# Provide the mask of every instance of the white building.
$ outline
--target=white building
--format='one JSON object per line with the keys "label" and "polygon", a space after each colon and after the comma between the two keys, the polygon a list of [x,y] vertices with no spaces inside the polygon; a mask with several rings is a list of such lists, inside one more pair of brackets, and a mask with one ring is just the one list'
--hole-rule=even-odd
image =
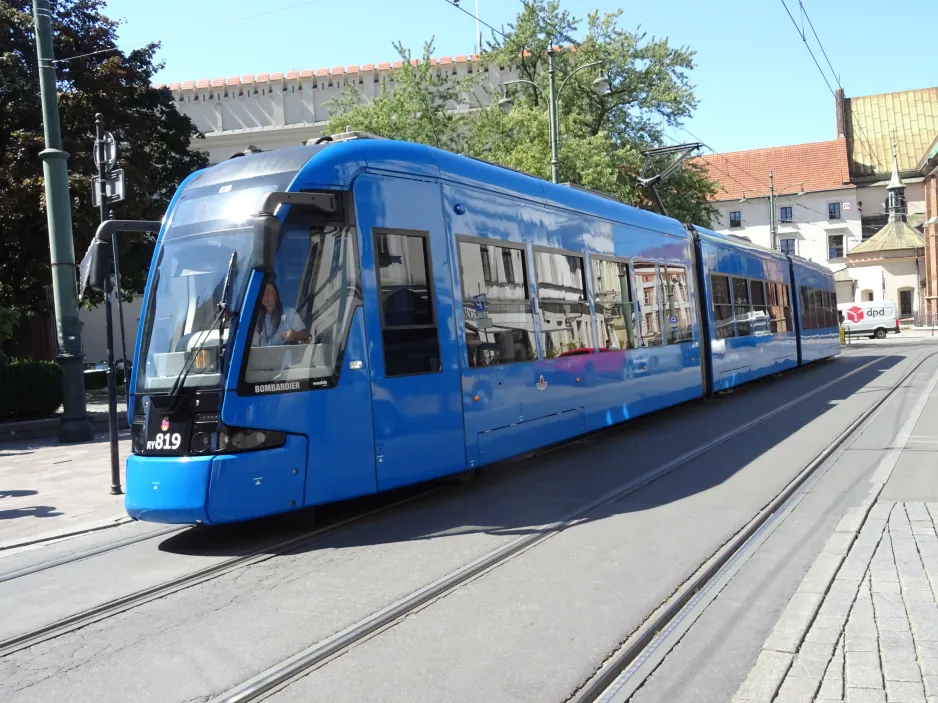
{"label": "white building", "polygon": [[[296,70],[282,72],[185,81],[155,86],[169,88],[176,100],[177,110],[190,117],[206,139],[193,143],[193,148],[208,152],[210,163],[218,163],[251,144],[263,150],[297,145],[320,136],[329,116],[329,102],[352,86],[368,100],[379,95],[385,78],[393,88],[393,71],[402,64],[398,62],[357,66]],[[489,99],[489,91],[518,76],[517,66],[482,68],[478,55],[461,55],[454,58],[447,56],[431,60],[435,73],[463,78],[482,72],[483,76],[474,96],[484,103]],[[466,105],[451,107],[455,110],[468,109],[470,100]]]}
{"label": "white building", "polygon": [[848,253],[862,242],[861,216],[856,187],[850,183],[845,139],[830,141],[712,155],[698,159],[721,189],[712,202],[718,213],[713,229],[721,233],[743,237],[758,245],[796,255],[827,266],[835,272],[845,268]]}
{"label": "white building", "polygon": [[846,273],[850,277],[855,293],[854,301],[894,301],[898,303],[898,312],[901,319],[913,319],[925,310],[924,298],[925,284],[925,236],[909,223],[907,216],[906,187],[899,174],[897,149],[894,144],[892,176],[887,188],[887,223],[877,232],[865,240],[849,254]]}

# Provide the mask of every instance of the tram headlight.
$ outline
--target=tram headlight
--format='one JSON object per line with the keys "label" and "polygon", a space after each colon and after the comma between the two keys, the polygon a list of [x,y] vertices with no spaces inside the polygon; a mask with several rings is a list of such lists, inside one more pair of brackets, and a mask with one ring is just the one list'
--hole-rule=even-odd
{"label": "tram headlight", "polygon": [[145,445],[144,416],[134,416],[132,424],[132,451],[139,454],[143,452]]}
{"label": "tram headlight", "polygon": [[221,427],[218,436],[218,451],[224,453],[231,453],[279,447],[285,443],[286,433],[277,431],[242,428]]}

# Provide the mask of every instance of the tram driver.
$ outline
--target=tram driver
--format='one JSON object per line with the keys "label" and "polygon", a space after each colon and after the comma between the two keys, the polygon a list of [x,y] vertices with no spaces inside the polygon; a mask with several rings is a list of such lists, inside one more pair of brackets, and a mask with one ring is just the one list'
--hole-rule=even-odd
{"label": "tram driver", "polygon": [[268,282],[265,287],[261,302],[262,310],[258,316],[255,334],[255,345],[264,346],[273,346],[291,343],[304,343],[309,341],[311,335],[296,310],[291,308],[283,308],[279,292],[274,282]]}

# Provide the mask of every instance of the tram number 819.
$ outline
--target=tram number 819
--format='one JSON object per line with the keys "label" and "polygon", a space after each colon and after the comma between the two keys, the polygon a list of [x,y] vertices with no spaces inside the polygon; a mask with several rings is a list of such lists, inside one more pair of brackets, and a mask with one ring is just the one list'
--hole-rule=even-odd
{"label": "tram number 819", "polygon": [[178,449],[181,443],[181,437],[180,433],[170,433],[158,433],[154,440],[147,440],[147,450],[174,450]]}

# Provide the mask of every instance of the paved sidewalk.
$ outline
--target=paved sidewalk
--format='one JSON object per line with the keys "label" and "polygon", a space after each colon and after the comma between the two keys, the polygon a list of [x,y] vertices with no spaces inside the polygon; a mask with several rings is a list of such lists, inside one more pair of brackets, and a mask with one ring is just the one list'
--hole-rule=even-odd
{"label": "paved sidewalk", "polygon": [[869,481],[869,494],[860,504],[848,510],[796,590],[761,651],[752,670],[733,698],[733,703],[856,702],[938,703],[938,429],[938,371],[917,391],[914,387],[903,401],[897,401],[895,421],[885,415],[874,423],[877,431],[858,439],[847,451],[879,453],[877,466]]}
{"label": "paved sidewalk", "polygon": [[[834,552],[826,549],[802,583],[763,649],[755,669],[733,701],[773,700],[779,703],[799,701],[834,702],[938,702],[938,552],[938,503],[880,501],[874,506],[827,593],[816,593],[825,579],[823,572],[838,561]],[[797,641],[803,631],[797,621],[809,618],[816,612],[800,646]],[[781,685],[775,698],[770,695],[781,675]]]}
{"label": "paved sidewalk", "polygon": [[[107,434],[97,435],[94,442],[63,446],[53,438],[0,444],[0,550],[61,535],[112,525],[127,520],[122,495],[110,495],[110,458]],[[122,432],[120,446],[122,485],[126,459],[130,451],[129,432]]]}

